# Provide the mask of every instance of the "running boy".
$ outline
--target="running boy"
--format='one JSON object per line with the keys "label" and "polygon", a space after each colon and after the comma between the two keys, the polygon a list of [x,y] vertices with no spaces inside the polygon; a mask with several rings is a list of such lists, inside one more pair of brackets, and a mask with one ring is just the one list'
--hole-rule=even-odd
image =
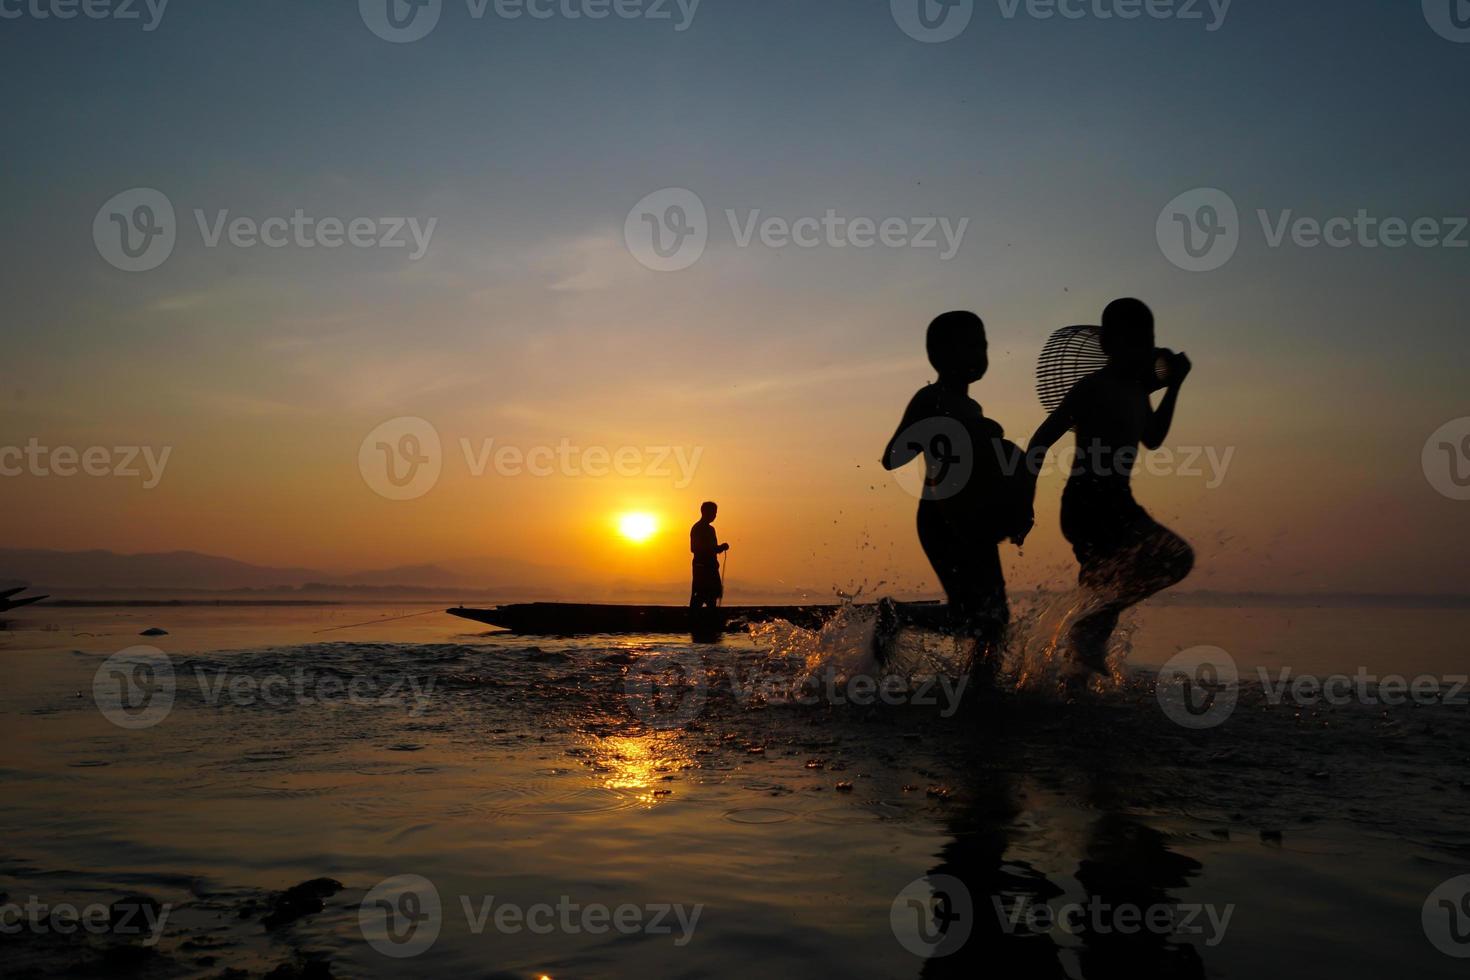
{"label": "running boy", "polygon": [[975,313],[962,311],[943,314],[929,325],[926,342],[929,359],[939,379],[916,392],[882,458],[885,469],[895,470],[923,454],[927,473],[917,518],[919,541],[947,596],[951,622],[958,635],[970,637],[976,642],[974,667],[994,672],[1009,616],[998,543],[1008,537],[1019,542],[1030,527],[1013,489],[1020,466],[1019,450],[1004,440],[1001,426],[985,416],[981,406],[969,396],[969,386],[983,378],[988,368],[988,347],[984,324]]}
{"label": "running boy", "polygon": [[1071,627],[1069,638],[1073,660],[1092,671],[1105,672],[1109,640],[1123,610],[1183,580],[1193,568],[1194,552],[1180,536],[1157,523],[1133,498],[1130,481],[1140,442],[1149,450],[1160,448],[1169,433],[1180,387],[1192,368],[1185,354],[1170,355],[1165,394],[1155,409],[1149,395],[1158,388],[1153,314],[1138,299],[1120,299],[1107,306],[1102,318],[1101,343],[1108,360],[1107,366],[1077,382],[1054,413],[1037,429],[1028,447],[1029,499],[1034,499],[1036,462],[1070,429],[1076,428],[1076,463],[1061,500],[1061,529],[1080,563],[1079,582],[1089,593],[1088,610]]}

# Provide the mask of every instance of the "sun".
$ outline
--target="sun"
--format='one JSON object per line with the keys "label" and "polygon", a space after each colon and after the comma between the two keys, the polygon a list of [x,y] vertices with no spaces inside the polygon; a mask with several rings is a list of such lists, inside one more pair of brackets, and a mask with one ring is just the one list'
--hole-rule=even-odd
{"label": "sun", "polygon": [[620,515],[618,521],[618,529],[622,536],[635,543],[643,543],[650,539],[658,530],[658,521],[652,514],[637,512]]}

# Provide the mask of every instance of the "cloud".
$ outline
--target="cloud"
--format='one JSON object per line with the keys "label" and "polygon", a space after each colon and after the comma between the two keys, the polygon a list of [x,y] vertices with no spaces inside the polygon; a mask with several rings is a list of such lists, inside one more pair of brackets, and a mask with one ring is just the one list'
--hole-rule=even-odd
{"label": "cloud", "polygon": [[675,384],[660,389],[662,397],[695,401],[748,399],[756,395],[810,388],[818,388],[839,383],[912,373],[927,370],[927,362],[922,358],[859,361],[826,365],[807,370],[765,374],[724,380],[718,388],[711,388],[707,382]]}
{"label": "cloud", "polygon": [[640,270],[620,239],[610,234],[585,236],[555,247],[541,258],[541,262],[554,276],[549,288],[557,292],[586,292],[607,289],[633,280]]}

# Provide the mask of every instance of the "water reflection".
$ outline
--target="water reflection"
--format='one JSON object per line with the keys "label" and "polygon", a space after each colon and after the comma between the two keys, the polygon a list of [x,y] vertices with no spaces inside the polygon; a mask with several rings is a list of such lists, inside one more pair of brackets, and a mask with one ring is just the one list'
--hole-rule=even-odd
{"label": "water reflection", "polygon": [[[920,974],[925,979],[983,975],[1011,976],[1194,980],[1205,976],[1199,949],[1173,934],[1181,899],[1178,894],[1201,869],[1199,862],[1169,850],[1166,836],[1128,813],[1121,804],[1127,785],[1108,762],[1107,749],[1079,750],[1062,764],[1064,782],[1083,787],[1082,802],[1098,815],[1079,827],[1059,830],[1054,824],[1043,842],[1023,818],[1030,785],[1013,774],[1021,769],[1004,744],[976,751],[963,799],[944,825],[951,838],[940,850],[938,863],[926,873],[933,882],[944,876],[960,882],[962,898],[949,897],[948,906],[967,905],[971,918],[969,937],[949,955],[925,960]],[[1046,874],[1034,865],[1041,845],[1077,858],[1071,874]],[[937,937],[945,927],[943,906],[926,927]]]}
{"label": "water reflection", "polygon": [[693,767],[693,751],[679,735],[672,733],[652,733],[637,735],[588,736],[581,740],[582,753],[596,774],[598,783],[604,788],[634,799],[641,804],[652,806],[672,798],[676,773]]}

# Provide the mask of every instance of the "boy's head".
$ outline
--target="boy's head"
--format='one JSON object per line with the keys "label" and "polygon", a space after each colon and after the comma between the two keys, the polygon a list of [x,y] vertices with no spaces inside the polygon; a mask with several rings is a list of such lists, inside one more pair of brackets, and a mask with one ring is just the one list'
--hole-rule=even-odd
{"label": "boy's head", "polygon": [[942,378],[961,381],[966,384],[978,381],[988,370],[988,346],[983,321],[971,311],[955,311],[943,314],[932,321],[927,330],[926,344],[929,360]]}
{"label": "boy's head", "polygon": [[1152,312],[1142,301],[1132,298],[1117,299],[1109,304],[1103,312],[1100,339],[1102,349],[1112,361],[1123,363],[1152,363],[1155,347],[1154,320]]}
{"label": "boy's head", "polygon": [[717,515],[718,507],[716,503],[711,501],[707,501],[701,504],[701,514],[703,519],[708,522],[713,522]]}

